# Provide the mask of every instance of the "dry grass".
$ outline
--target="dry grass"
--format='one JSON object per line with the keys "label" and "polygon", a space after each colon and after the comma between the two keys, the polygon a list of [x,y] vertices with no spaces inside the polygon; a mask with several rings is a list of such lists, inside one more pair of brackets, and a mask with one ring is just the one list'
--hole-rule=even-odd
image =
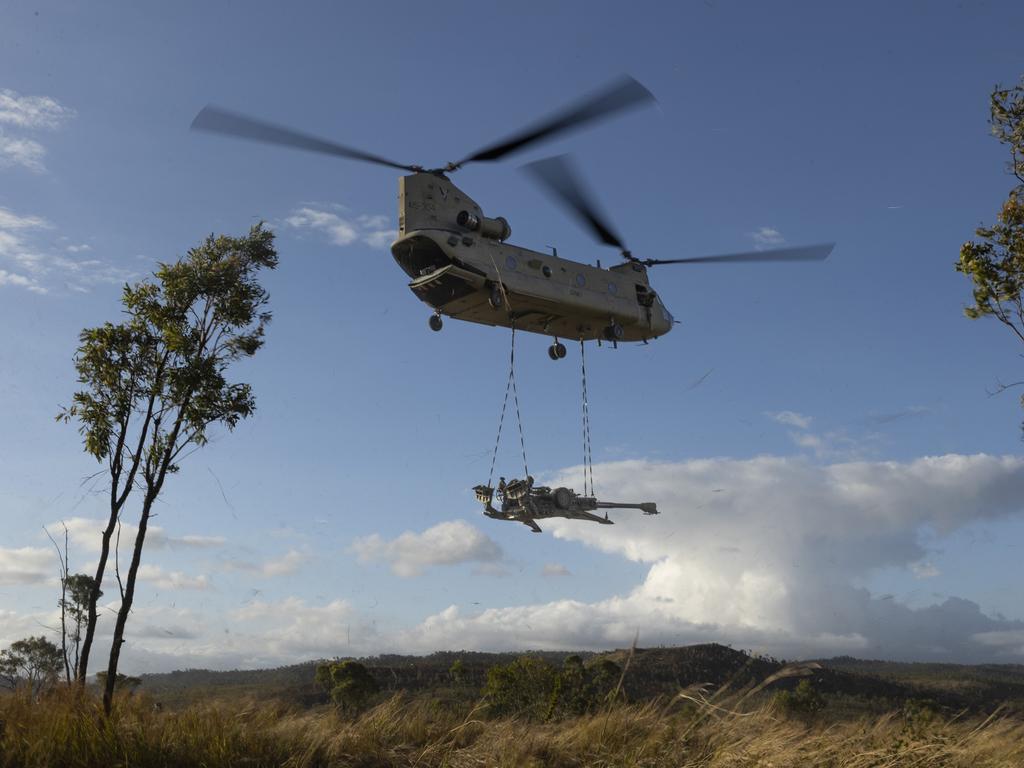
{"label": "dry grass", "polygon": [[986,719],[946,718],[917,713],[909,716],[899,713],[871,719],[830,719],[826,711],[813,719],[791,718],[743,693],[705,697],[691,691],[671,702],[618,706],[601,713],[559,723],[538,724],[514,720],[485,720],[482,707],[455,709],[427,700],[395,696],[352,721],[329,709],[301,710],[270,703],[223,701],[199,703],[177,712],[157,712],[144,696],[119,699],[115,714],[106,720],[94,699],[64,690],[35,703],[23,695],[0,698],[0,766],[14,768],[121,766],[147,768],[159,766],[252,767],[386,766],[459,767],[466,766],[669,766],[710,768],[836,766],[863,768],[898,766],[983,768],[1024,765],[1024,721],[997,713]]}

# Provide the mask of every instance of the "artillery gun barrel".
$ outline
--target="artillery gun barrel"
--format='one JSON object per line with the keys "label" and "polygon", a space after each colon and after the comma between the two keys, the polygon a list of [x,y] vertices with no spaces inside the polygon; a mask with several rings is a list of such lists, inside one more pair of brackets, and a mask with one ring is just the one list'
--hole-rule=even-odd
{"label": "artillery gun barrel", "polygon": [[655,503],[648,502],[646,503],[630,503],[608,502],[596,501],[595,498],[593,507],[603,509],[613,508],[632,509],[637,509],[642,511],[646,514],[659,514]]}

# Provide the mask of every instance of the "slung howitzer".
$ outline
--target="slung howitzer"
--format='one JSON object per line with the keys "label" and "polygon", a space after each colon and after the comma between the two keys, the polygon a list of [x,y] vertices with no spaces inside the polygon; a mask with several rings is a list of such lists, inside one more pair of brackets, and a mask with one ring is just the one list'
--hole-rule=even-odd
{"label": "slung howitzer", "polygon": [[[593,514],[594,510],[617,508],[638,509],[649,515],[658,514],[656,504],[651,502],[640,503],[600,502],[596,497],[580,495],[565,487],[552,488],[545,486],[534,486],[533,477],[529,476],[525,480],[515,479],[507,482],[502,478],[496,490],[488,485],[481,485],[474,488],[477,498],[484,506],[484,514],[497,519],[516,520],[524,523],[536,532],[541,531],[534,520],[555,517],[587,520],[603,524],[612,524],[606,513],[603,517]],[[500,511],[491,504],[496,496],[501,503]]]}

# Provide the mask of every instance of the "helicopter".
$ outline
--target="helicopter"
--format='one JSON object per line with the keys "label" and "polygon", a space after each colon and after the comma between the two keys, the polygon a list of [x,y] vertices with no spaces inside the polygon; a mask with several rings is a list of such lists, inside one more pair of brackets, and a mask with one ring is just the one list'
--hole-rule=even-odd
{"label": "helicopter", "polygon": [[192,121],[192,129],[367,162],[409,172],[399,178],[398,237],[390,247],[393,258],[410,279],[409,289],[433,310],[428,325],[435,332],[443,328],[443,317],[541,334],[554,339],[547,352],[552,361],[567,356],[562,339],[646,343],[669,332],[677,322],[650,283],[647,269],[667,264],[815,261],[826,259],[835,244],[827,244],[727,254],[664,259],[635,257],[598,209],[566,156],[552,157],[527,165],[525,169],[602,243],[619,249],[623,263],[605,268],[510,244],[511,227],[505,216],[486,217],[480,205],[448,178],[467,163],[497,161],[529,146],[620,112],[655,102],[652,93],[628,75],[511,136],[442,167],[432,168],[398,163],[387,158],[210,105],[203,108]]}

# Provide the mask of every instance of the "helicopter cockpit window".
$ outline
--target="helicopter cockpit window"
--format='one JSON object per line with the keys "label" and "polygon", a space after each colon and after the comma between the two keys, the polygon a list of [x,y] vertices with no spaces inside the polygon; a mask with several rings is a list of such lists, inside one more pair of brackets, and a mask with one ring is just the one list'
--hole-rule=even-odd
{"label": "helicopter cockpit window", "polygon": [[651,290],[646,286],[642,284],[636,284],[636,292],[638,304],[645,307],[651,307],[657,297],[655,292]]}

